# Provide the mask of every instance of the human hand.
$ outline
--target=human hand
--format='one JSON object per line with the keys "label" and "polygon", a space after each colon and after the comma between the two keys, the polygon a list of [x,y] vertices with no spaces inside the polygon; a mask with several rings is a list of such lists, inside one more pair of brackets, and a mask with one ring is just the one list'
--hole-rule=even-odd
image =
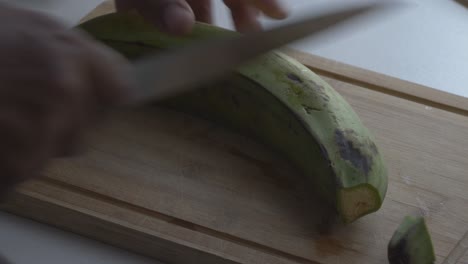
{"label": "human hand", "polygon": [[130,90],[130,81],[125,79],[123,72],[127,70],[127,62],[116,54],[94,42],[84,33],[68,29],[52,19],[34,12],[15,8],[0,4],[0,157],[0,194],[15,183],[40,174],[47,161],[51,158],[67,154],[79,141],[84,130],[93,123],[102,106],[123,102]]}
{"label": "human hand", "polygon": [[[139,13],[155,24],[159,29],[168,33],[177,34],[181,34],[188,33],[194,24],[195,20],[207,23],[212,23],[212,9],[211,0],[115,0],[117,10],[137,9]],[[263,13],[271,18],[278,19],[284,19],[287,15],[285,9],[280,5],[279,0],[224,0],[224,2],[230,9],[235,26],[238,31],[244,32],[262,29],[257,19],[259,14]]]}

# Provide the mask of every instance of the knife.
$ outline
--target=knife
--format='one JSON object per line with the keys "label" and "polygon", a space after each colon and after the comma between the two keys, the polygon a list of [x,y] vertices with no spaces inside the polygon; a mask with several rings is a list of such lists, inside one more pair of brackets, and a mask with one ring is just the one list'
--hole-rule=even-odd
{"label": "knife", "polygon": [[293,41],[329,30],[355,17],[381,9],[389,4],[380,2],[356,5],[350,8],[334,7],[327,11],[290,24],[281,26],[270,30],[231,37],[223,37],[197,42],[191,45],[156,55],[150,55],[136,62],[131,73],[137,84],[137,88],[130,104],[139,104],[149,101],[161,100],[199,87],[203,84],[224,76],[243,64],[266,52],[280,47]]}

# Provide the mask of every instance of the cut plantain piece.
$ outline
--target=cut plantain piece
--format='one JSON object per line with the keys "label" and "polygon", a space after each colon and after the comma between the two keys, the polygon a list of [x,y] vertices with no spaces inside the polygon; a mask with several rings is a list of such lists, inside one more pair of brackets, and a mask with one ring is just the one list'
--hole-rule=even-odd
{"label": "cut plantain piece", "polygon": [[416,217],[406,216],[398,228],[393,235],[388,245],[388,259],[391,264],[427,264],[434,263],[436,258],[434,252],[431,238],[427,228],[423,217]]}

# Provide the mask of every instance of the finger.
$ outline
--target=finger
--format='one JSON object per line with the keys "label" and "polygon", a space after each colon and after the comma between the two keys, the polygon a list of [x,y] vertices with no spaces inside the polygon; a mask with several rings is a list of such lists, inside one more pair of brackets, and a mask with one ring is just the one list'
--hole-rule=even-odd
{"label": "finger", "polygon": [[184,0],[117,0],[116,3],[119,9],[125,10],[131,8],[137,8],[138,12],[164,32],[177,35],[189,33],[194,25],[195,20],[195,16],[189,4]]}
{"label": "finger", "polygon": [[86,78],[85,61],[85,57],[80,54],[79,49],[71,49],[63,48],[69,52],[62,55],[63,61],[62,70],[58,89],[64,90],[64,95],[61,103],[57,102],[52,110],[49,118],[48,129],[49,133],[55,136],[52,138],[54,147],[53,157],[59,157],[70,156],[78,153],[78,148],[81,142],[81,138],[86,129],[92,122],[92,118],[97,108],[95,99],[93,95],[92,86],[90,78]]}
{"label": "finger", "polygon": [[[23,65],[22,69],[16,68],[22,65],[11,65],[13,69],[8,76],[1,78],[10,84],[24,89],[17,89],[9,92],[9,102],[2,102],[2,105],[9,107],[10,111],[3,110],[2,113],[8,113],[7,116],[13,117],[17,116],[23,127],[19,126],[5,120],[0,121],[15,130],[18,134],[9,137],[19,139],[19,145],[14,149],[19,159],[26,164],[21,168],[30,166],[28,164],[40,164],[43,160],[55,155],[59,151],[58,148],[62,148],[62,144],[56,144],[56,138],[61,138],[65,130],[74,131],[74,126],[79,124],[75,119],[74,111],[76,107],[73,102],[81,97],[79,93],[83,78],[80,77],[76,68],[70,68],[77,60],[64,51],[75,51],[80,49],[72,47],[63,48],[64,44],[56,39],[50,40],[57,33],[42,34],[40,38],[35,41],[35,47],[41,52],[33,52],[29,53],[30,64]],[[16,73],[23,73],[29,78],[24,78]],[[16,142],[12,139],[11,143]],[[25,88],[28,92],[24,92]]]}
{"label": "finger", "polygon": [[115,6],[117,11],[125,11],[136,8],[136,3],[140,2],[141,1],[127,0],[115,0]]}
{"label": "finger", "polygon": [[55,34],[56,49],[63,51],[59,56],[61,64],[55,67],[58,74],[56,90],[63,91],[61,103],[55,102],[54,114],[57,134],[55,137],[56,156],[72,155],[78,152],[84,131],[94,124],[106,109],[110,106],[124,103],[131,98],[131,88],[129,71],[130,65],[122,56],[94,40],[84,32],[76,30],[72,32],[68,31]]}
{"label": "finger", "polygon": [[126,103],[131,101],[133,95],[132,91],[134,87],[131,77],[130,72],[131,67],[128,61],[115,52],[100,44],[95,44],[94,49],[90,49],[87,63],[92,86],[94,89],[95,94],[94,95],[98,104],[105,106],[112,106]]}
{"label": "finger", "polygon": [[258,20],[259,10],[253,6],[247,4],[241,1],[237,0],[224,0],[224,2],[229,8],[232,15],[233,20],[236,29],[240,32],[244,33],[253,31],[257,31],[262,29],[262,27]]}
{"label": "finger", "polygon": [[195,17],[193,12],[191,8],[185,0],[147,0],[142,2],[146,4],[142,6],[143,10],[140,10],[149,20],[155,23],[160,25],[161,29],[168,33],[175,34],[184,34],[190,32],[192,28],[195,21]]}
{"label": "finger", "polygon": [[195,19],[198,21],[206,23],[212,23],[212,4],[211,0],[187,0],[187,2],[191,7],[195,15]]}
{"label": "finger", "polygon": [[288,14],[284,6],[282,6],[278,0],[241,0],[239,1],[243,1],[248,4],[252,5],[256,7],[260,10],[266,15],[272,18],[277,19],[282,19],[287,18]]}
{"label": "finger", "polygon": [[82,66],[86,73],[92,86],[90,90],[94,93],[90,96],[94,96],[96,105],[105,106],[110,106],[128,103],[132,98],[132,90],[134,86],[131,79],[130,70],[131,66],[130,62],[121,55],[103,44],[95,41],[86,33],[77,30],[75,36],[80,45],[79,54],[74,55],[81,59],[83,64]]}

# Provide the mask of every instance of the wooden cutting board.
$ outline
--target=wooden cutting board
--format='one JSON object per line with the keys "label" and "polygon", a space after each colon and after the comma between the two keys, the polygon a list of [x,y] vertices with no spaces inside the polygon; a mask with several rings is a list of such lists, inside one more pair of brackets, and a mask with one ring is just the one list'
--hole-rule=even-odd
{"label": "wooden cutting board", "polygon": [[[290,55],[296,58],[319,74],[345,97],[360,116],[365,124],[375,135],[389,168],[389,184],[388,193],[381,210],[347,226],[337,225],[327,232],[317,232],[317,221],[323,221],[318,206],[305,199],[289,178],[296,173],[293,167],[272,152],[253,141],[200,119],[156,107],[147,107],[113,114],[104,125],[90,133],[86,153],[78,158],[57,161],[48,169],[45,177],[28,182],[20,186],[3,206],[4,210],[50,224],[171,263],[386,263],[386,248],[391,235],[406,214],[425,215],[439,263],[468,228],[468,99],[361,69],[295,51],[289,51]],[[91,13],[87,18],[113,11],[112,4],[106,2]],[[466,256],[462,263],[468,263]]]}

